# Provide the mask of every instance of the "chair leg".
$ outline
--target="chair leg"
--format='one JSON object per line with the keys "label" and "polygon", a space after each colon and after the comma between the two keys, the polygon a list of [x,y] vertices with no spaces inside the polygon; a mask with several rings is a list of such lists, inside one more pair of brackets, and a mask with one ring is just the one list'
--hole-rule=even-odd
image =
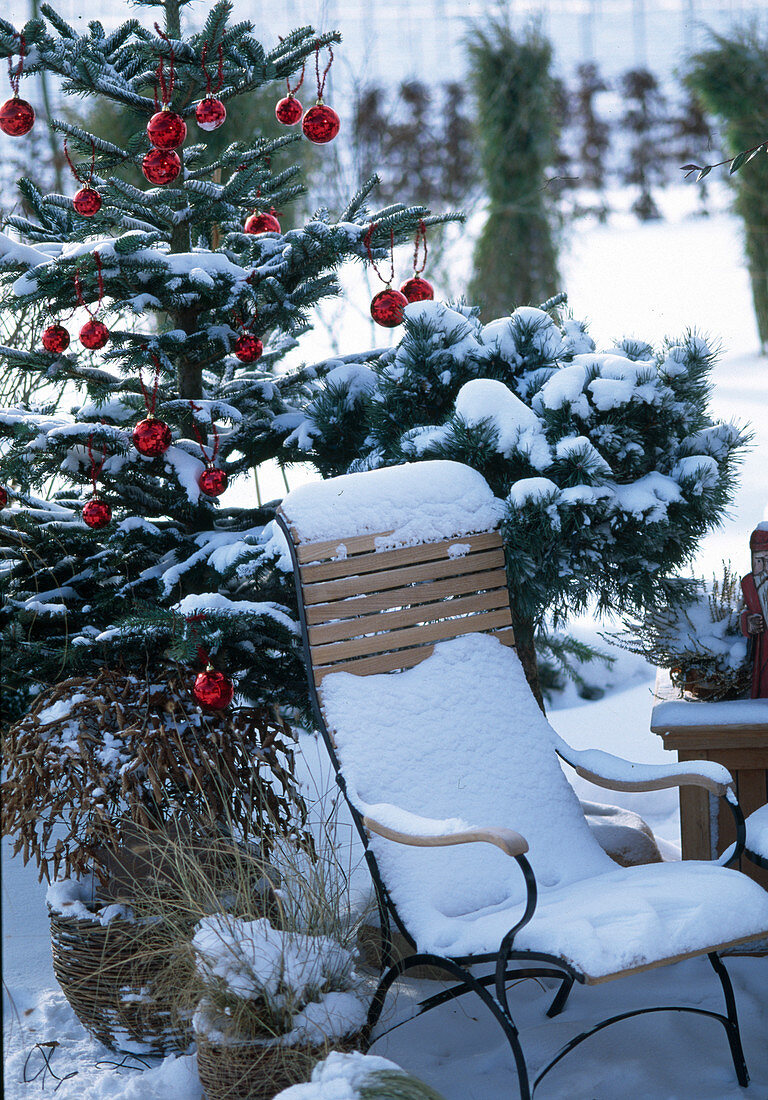
{"label": "chair leg", "polygon": [[567,974],[562,977],[560,988],[546,1013],[548,1017],[552,1018],[560,1014],[563,1010],[575,980],[572,975]]}
{"label": "chair leg", "polygon": [[736,1005],[731,980],[725,967],[718,955],[713,952],[708,955],[709,960],[720,980],[723,989],[727,1013],[726,1031],[728,1038],[738,1083],[743,1087],[748,1087],[749,1077],[741,1041]]}
{"label": "chair leg", "polygon": [[372,1032],[381,1015],[388,990],[396,979],[410,969],[417,966],[428,965],[441,969],[476,993],[494,1016],[502,1028],[512,1051],[518,1076],[519,1100],[532,1100],[527,1068],[518,1033],[510,1016],[497,1002],[489,991],[467,970],[451,960],[431,954],[424,953],[409,956],[399,961],[384,974],[374,995],[361,1036],[362,1042],[361,1048],[365,1053],[372,1044]]}

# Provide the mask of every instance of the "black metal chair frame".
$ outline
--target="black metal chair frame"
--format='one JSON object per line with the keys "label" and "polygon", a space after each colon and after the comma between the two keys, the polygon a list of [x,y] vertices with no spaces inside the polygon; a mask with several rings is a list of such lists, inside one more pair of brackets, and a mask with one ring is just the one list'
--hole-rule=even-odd
{"label": "black metal chair frame", "polygon": [[[291,530],[279,512],[275,518],[287,541],[292,561],[306,671],[313,714],[324,741],[340,789],[364,847],[364,854],[374,887],[379,916],[382,944],[382,973],[369,1010],[363,1034],[363,1049],[367,1050],[382,1035],[372,1036],[392,984],[409,970],[426,965],[443,971],[458,983],[418,1003],[419,1010],[410,1019],[472,991],[476,994],[499,1023],[509,1044],[517,1072],[520,1100],[530,1100],[541,1081],[565,1056],[589,1038],[609,1026],[635,1016],[668,1011],[685,1012],[714,1019],[725,1029],[738,1083],[745,1088],[750,1080],[743,1051],[732,982],[717,952],[706,954],[722,985],[726,1014],[683,1005],[668,1005],[632,1010],[606,1019],[572,1038],[546,1065],[531,1083],[520,1040],[509,1006],[506,982],[523,978],[553,978],[561,983],[547,1011],[548,1018],[562,1013],[574,983],[584,984],[587,977],[558,957],[514,948],[515,935],[532,919],[537,903],[537,886],[534,872],[525,855],[514,855],[525,881],[528,897],[523,915],[504,937],[497,952],[453,957],[419,952],[383,882],[363,820],[349,798],[341,766],[321,709],[314,678],[298,558]],[[726,799],[734,815],[738,837],[729,865],[737,861],[744,849],[745,819],[738,804]],[[399,960],[394,959],[392,922],[414,952]],[[492,965],[490,974],[474,976],[470,967]],[[510,969],[512,961],[528,965]],[[754,856],[750,856],[765,867],[768,863]]]}

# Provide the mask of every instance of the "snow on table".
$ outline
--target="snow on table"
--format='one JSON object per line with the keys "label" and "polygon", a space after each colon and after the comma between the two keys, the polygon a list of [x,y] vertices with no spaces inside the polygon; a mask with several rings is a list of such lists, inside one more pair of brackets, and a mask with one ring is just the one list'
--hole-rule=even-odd
{"label": "snow on table", "polygon": [[654,706],[652,718],[652,728],[656,733],[672,727],[748,726],[765,733],[768,739],[768,700],[749,699],[714,702],[699,702],[684,700],[663,702]]}
{"label": "snow on table", "polygon": [[[768,932],[768,894],[745,876],[719,866],[693,862],[617,868],[592,835],[573,788],[568,784],[556,754],[557,737],[535,702],[516,654],[490,635],[472,634],[437,644],[431,657],[403,673],[363,676],[331,672],[323,680],[319,693],[354,805],[363,815],[385,817],[388,827],[414,832],[414,816],[431,819],[428,832],[444,820],[446,833],[460,826],[504,826],[520,832],[530,844],[529,858],[539,885],[539,902],[532,921],[517,935],[516,947],[559,955],[596,981],[617,972]],[[522,914],[526,893],[519,866],[494,846],[478,844],[423,849],[400,845],[374,834],[370,843],[393,901],[420,950],[455,956],[493,951]]]}
{"label": "snow on table", "polygon": [[503,512],[503,503],[495,497],[481,474],[461,463],[444,460],[435,460],[339,476],[326,481],[297,487],[288,494],[281,505],[282,512],[302,542],[349,538],[361,535],[392,532],[382,544],[382,549],[397,545],[409,545],[491,530],[498,526]]}

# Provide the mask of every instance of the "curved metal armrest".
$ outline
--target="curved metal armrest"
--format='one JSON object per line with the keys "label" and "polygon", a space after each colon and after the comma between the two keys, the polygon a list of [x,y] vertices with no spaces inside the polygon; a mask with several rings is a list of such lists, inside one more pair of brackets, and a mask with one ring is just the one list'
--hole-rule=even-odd
{"label": "curved metal armrest", "polygon": [[397,831],[367,816],[363,816],[362,821],[366,830],[398,843],[407,845],[427,847],[452,845],[476,842],[487,842],[499,847],[508,855],[515,858],[524,855],[528,850],[528,844],[523,836],[511,829],[500,827],[471,828],[458,832],[436,835],[415,834]]}

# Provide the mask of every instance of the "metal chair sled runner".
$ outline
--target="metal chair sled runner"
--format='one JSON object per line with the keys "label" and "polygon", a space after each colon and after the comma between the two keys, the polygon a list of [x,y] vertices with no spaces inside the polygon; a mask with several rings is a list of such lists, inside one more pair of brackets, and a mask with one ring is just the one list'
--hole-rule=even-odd
{"label": "metal chair sled runner", "polygon": [[[456,462],[432,461],[351,474],[299,487],[287,495],[277,515],[294,567],[310,689],[317,721],[360,836],[376,890],[385,959],[367,1023],[367,1041],[373,1042],[387,994],[398,977],[423,964],[439,968],[454,984],[420,1003],[420,1013],[474,992],[501,1027],[513,1055],[517,1079],[509,1094],[528,1098],[546,1074],[589,1036],[624,1019],[649,1012],[684,1011],[710,1018],[724,1028],[738,1082],[748,1084],[733,990],[719,954],[729,948],[768,936],[768,894],[743,874],[718,863],[691,861],[618,867],[594,837],[560,760],[601,787],[632,792],[696,783],[728,801],[737,820],[736,860],[743,844],[744,827],[728,771],[712,762],[640,766],[599,750],[573,750],[556,734],[535,701],[515,651],[502,541],[498,530],[502,506],[479,473]],[[627,1011],[577,1035],[531,1081],[508,997],[507,984],[524,976],[557,980],[548,1015],[561,1013],[574,983],[597,984],[700,955],[707,956],[723,988],[723,1012],[677,1004]],[[396,962],[391,951],[391,929],[403,935],[412,952]]]}

